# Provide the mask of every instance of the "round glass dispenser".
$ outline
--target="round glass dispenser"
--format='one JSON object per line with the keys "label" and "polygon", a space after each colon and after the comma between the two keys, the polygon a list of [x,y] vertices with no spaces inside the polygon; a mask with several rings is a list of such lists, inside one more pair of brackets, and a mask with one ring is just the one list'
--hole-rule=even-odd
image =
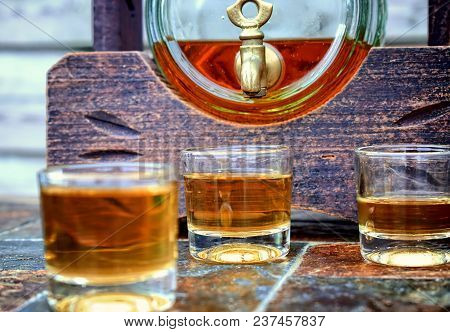
{"label": "round glass dispenser", "polygon": [[155,62],[168,83],[185,100],[207,114],[226,121],[251,125],[267,125],[295,119],[316,109],[338,94],[355,74],[367,56],[371,47],[380,45],[384,36],[386,13],[385,0],[224,0],[147,0],[146,11],[147,30]]}

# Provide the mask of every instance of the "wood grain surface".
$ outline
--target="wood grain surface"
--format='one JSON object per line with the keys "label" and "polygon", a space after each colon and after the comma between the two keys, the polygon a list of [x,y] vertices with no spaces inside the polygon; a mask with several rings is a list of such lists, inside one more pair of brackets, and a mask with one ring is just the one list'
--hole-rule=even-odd
{"label": "wood grain surface", "polygon": [[428,23],[429,27],[429,46],[446,46],[450,45],[450,0],[429,0],[429,19]]}
{"label": "wood grain surface", "polygon": [[[421,143],[450,144],[449,115],[450,88],[449,67],[450,47],[425,47],[421,48],[380,48],[372,50],[366,62],[350,84],[332,101],[308,115],[290,122],[266,127],[251,127],[226,123],[210,118],[181,101],[158,78],[147,55],[139,52],[81,53],[69,54],[50,70],[48,76],[48,111],[47,156],[49,165],[126,160],[157,161],[171,161],[177,163],[180,150],[190,147],[241,144],[286,144],[293,149],[295,158],[294,207],[346,218],[355,218],[356,214],[353,166],[353,150],[357,147],[374,144]],[[183,209],[183,196],[181,192],[181,208]]]}
{"label": "wood grain surface", "polygon": [[97,51],[138,51],[143,50],[143,0],[93,0],[93,19],[94,27],[93,31],[94,35],[94,49]]}

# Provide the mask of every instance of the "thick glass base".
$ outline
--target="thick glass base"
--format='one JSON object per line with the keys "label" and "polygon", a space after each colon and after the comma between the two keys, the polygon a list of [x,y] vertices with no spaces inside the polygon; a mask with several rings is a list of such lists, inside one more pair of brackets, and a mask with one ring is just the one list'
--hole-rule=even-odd
{"label": "thick glass base", "polygon": [[175,269],[161,271],[161,272],[149,279],[133,283],[114,285],[88,285],[81,283],[77,283],[73,280],[68,280],[61,276],[57,276],[51,279],[49,283],[49,289],[48,302],[53,311],[74,312],[155,312],[164,311],[170,308],[175,301],[176,279]]}
{"label": "thick glass base", "polygon": [[380,235],[375,237],[373,234],[361,234],[361,251],[363,258],[369,261],[385,265],[403,267],[425,267],[446,264],[450,262],[450,238],[422,239],[393,239]]}
{"label": "thick glass base", "polygon": [[290,244],[290,230],[287,228],[274,233],[245,237],[225,237],[218,234],[200,234],[190,231],[189,236],[190,252],[193,257],[199,260],[224,264],[254,264],[268,262],[288,255]]}

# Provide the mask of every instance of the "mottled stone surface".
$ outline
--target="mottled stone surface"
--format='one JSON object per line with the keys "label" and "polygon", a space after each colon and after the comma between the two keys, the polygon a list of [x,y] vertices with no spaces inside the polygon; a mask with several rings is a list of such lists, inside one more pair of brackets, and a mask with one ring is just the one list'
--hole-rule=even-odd
{"label": "mottled stone surface", "polygon": [[432,279],[446,279],[450,278],[450,268],[449,264],[440,266],[425,268],[404,268],[384,266],[364,261],[360,253],[360,248],[359,244],[351,243],[337,243],[335,244],[326,244],[314,246],[308,249],[303,258],[302,264],[296,273],[299,276],[311,276],[335,278],[361,277],[370,278],[379,278],[400,279],[409,278]]}
{"label": "mottled stone surface", "polygon": [[44,269],[43,244],[43,241],[0,241],[0,270],[39,270]]}
{"label": "mottled stone surface", "polygon": [[180,241],[179,250],[180,255],[178,277],[178,287],[177,300],[174,310],[179,311],[245,311],[264,310],[266,302],[270,300],[271,293],[275,291],[284,278],[295,270],[300,262],[300,258],[305,247],[305,243],[294,243],[288,257],[280,262],[257,265],[216,265],[202,263],[190,257],[187,241]]}
{"label": "mottled stone surface", "polygon": [[5,271],[0,271],[0,311],[10,311],[15,310],[26,303],[30,299],[45,289],[46,285],[46,271],[27,271],[7,270]]}
{"label": "mottled stone surface", "polygon": [[359,243],[330,243],[310,246],[303,255],[301,264],[292,276],[288,279],[267,308],[270,311],[446,311],[450,309],[450,270],[448,265],[428,268],[400,268],[384,266],[367,262],[361,257]]}
{"label": "mottled stone surface", "polygon": [[15,238],[38,238],[42,237],[41,228],[39,217],[39,210],[37,204],[13,203],[0,202],[0,240]]}
{"label": "mottled stone surface", "polygon": [[[406,269],[381,266],[364,262],[359,252],[357,225],[324,218],[305,218],[308,214],[296,214],[292,226],[292,251],[286,259],[268,264],[254,265],[216,265],[202,263],[191,258],[188,249],[186,219],[180,220],[180,231],[177,298],[173,311],[439,311],[450,310],[450,265],[432,268]],[[0,203],[0,311],[49,311],[45,294],[46,284],[46,275],[44,270],[43,244],[37,206],[32,204],[13,203]]]}
{"label": "mottled stone surface", "polygon": [[354,311],[450,311],[449,280],[384,279],[362,278],[339,278],[317,277],[304,277],[296,275],[289,279],[268,307],[267,311],[304,311],[308,312],[335,311],[341,311],[345,312]]}
{"label": "mottled stone surface", "polygon": [[[264,310],[272,297],[276,292],[283,280],[295,270],[300,262],[300,257],[307,245],[300,243],[293,243],[291,252],[287,258],[275,263],[255,265],[217,265],[202,263],[190,257],[188,247],[188,242],[181,240],[179,246],[178,279],[177,277],[178,288],[176,296],[177,300],[171,311],[257,311]],[[49,311],[44,294],[38,295],[24,306],[15,309],[23,311]]]}

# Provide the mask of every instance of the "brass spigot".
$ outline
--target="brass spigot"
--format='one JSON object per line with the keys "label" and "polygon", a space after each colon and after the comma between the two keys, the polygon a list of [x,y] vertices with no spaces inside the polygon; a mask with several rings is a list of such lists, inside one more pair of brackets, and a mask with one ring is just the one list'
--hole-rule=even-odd
{"label": "brass spigot", "polygon": [[[282,68],[282,62],[279,55],[273,48],[264,46],[264,33],[259,29],[271,19],[273,9],[273,5],[261,0],[239,0],[227,9],[228,17],[232,23],[243,30],[239,37],[242,42],[239,53],[236,58],[236,62],[235,66],[236,72],[241,82],[241,87],[245,96],[251,98],[258,98],[266,96],[267,89],[275,85],[281,76]],[[244,6],[247,2],[254,2],[258,9],[258,13],[255,18],[250,19],[245,17],[242,11]]]}

